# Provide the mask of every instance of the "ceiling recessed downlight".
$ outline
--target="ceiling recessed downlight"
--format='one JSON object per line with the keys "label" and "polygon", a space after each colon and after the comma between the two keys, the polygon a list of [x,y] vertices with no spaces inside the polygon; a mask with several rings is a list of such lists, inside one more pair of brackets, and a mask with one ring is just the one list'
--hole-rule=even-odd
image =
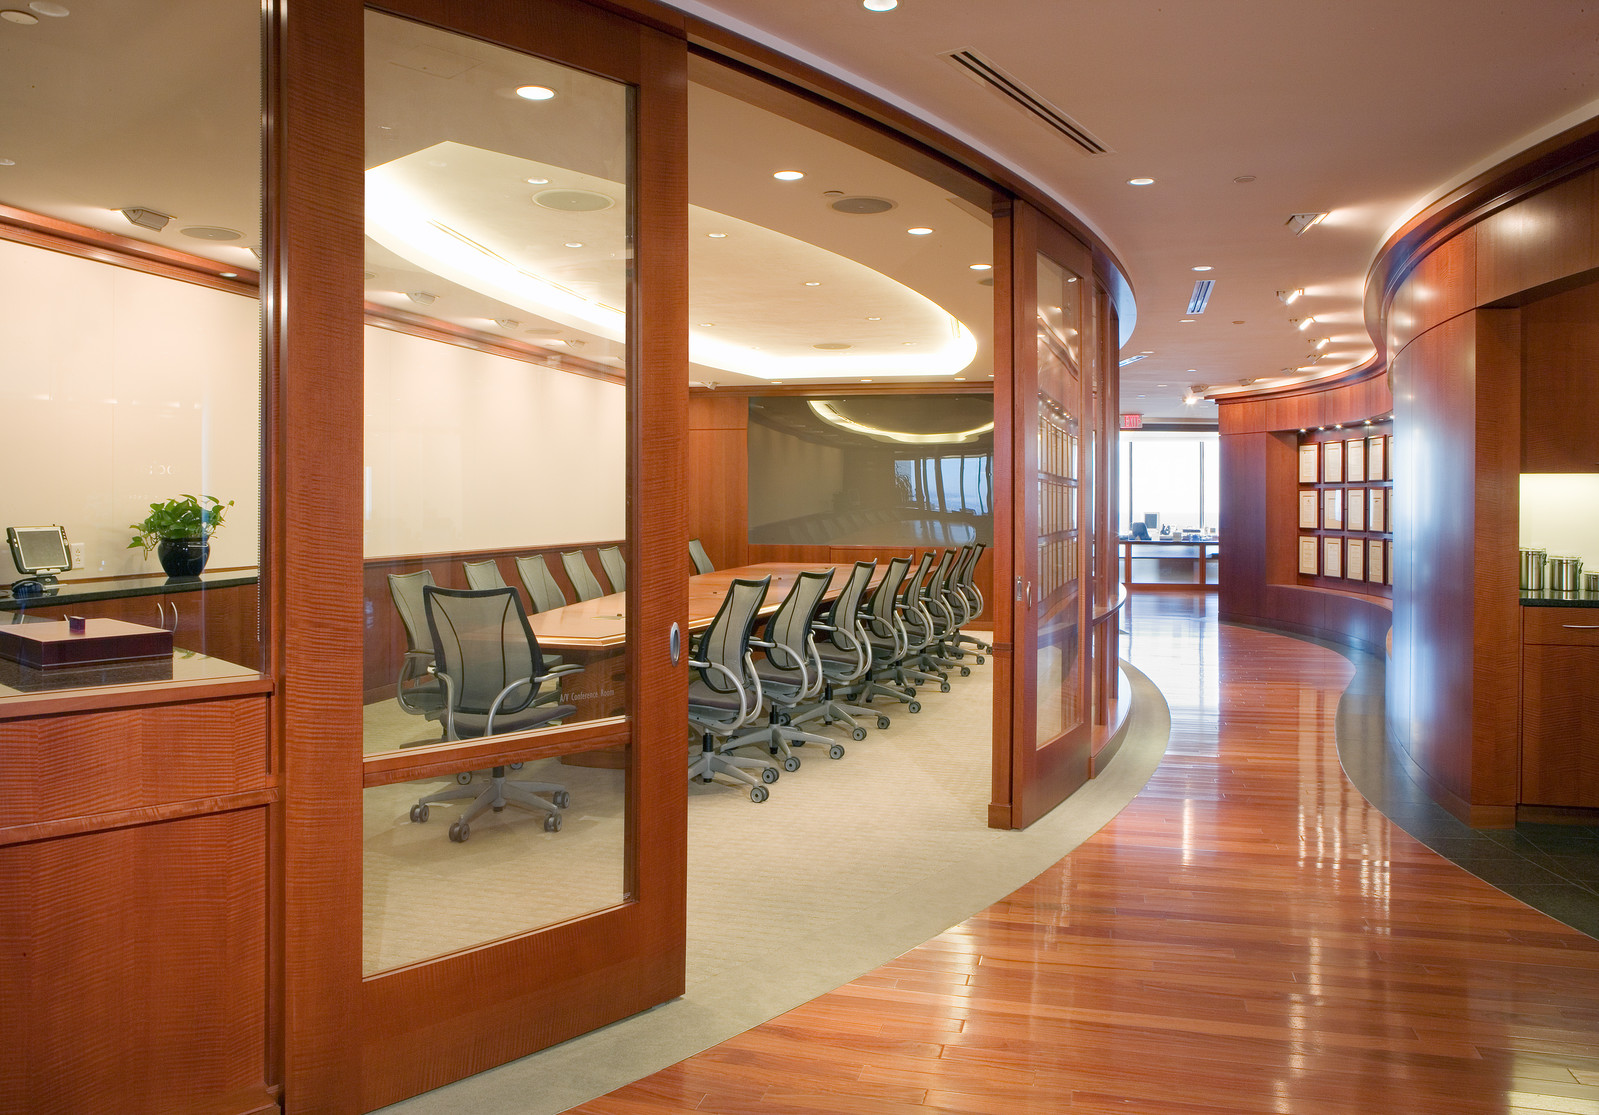
{"label": "ceiling recessed downlight", "polygon": [[798,181],[805,177],[804,173],[796,170],[784,170],[773,173],[773,178],[782,181]]}
{"label": "ceiling recessed downlight", "polygon": [[31,0],[28,6],[32,11],[42,15],[59,18],[68,16],[71,12],[65,6],[52,0]]}
{"label": "ceiling recessed downlight", "polygon": [[615,203],[614,199],[607,195],[596,191],[577,189],[552,189],[540,191],[533,195],[533,202],[544,208],[566,212],[593,212],[611,208]]}
{"label": "ceiling recessed downlight", "polygon": [[807,281],[802,284],[808,287],[817,287],[821,285],[820,281]]}
{"label": "ceiling recessed downlight", "polygon": [[985,271],[992,270],[992,265],[984,263],[975,264],[969,265],[969,269],[977,271]]}
{"label": "ceiling recessed downlight", "polygon": [[931,227],[919,226],[907,229],[907,233],[914,236],[924,236],[931,235],[934,231]]}
{"label": "ceiling recessed downlight", "polygon": [[529,177],[524,180],[527,184],[534,185],[543,185],[548,184],[550,180],[546,177]]}
{"label": "ceiling recessed downlight", "polygon": [[1207,272],[1215,269],[1210,265],[1197,265],[1190,268],[1195,272]]}
{"label": "ceiling recessed downlight", "polygon": [[0,19],[20,25],[34,25],[39,22],[38,17],[28,12],[17,10],[2,10],[0,14]]}
{"label": "ceiling recessed downlight", "polygon": [[826,351],[840,351],[852,349],[853,345],[849,343],[837,342],[825,342],[812,345],[814,349]]}
{"label": "ceiling recessed downlight", "polygon": [[710,232],[706,234],[708,238],[713,238],[717,239],[726,238],[728,234],[724,232]]}
{"label": "ceiling recessed downlight", "polygon": [[881,12],[894,10],[897,6],[899,0],[862,0],[862,6],[867,10],[877,12]]}
{"label": "ceiling recessed downlight", "polygon": [[1155,179],[1146,177],[1140,177],[1127,180],[1129,185],[1140,186],[1146,186],[1154,184]]}
{"label": "ceiling recessed downlight", "polygon": [[546,86],[536,85],[526,85],[516,89],[517,96],[527,100],[536,101],[544,101],[552,99],[556,96],[555,91]]}
{"label": "ceiling recessed downlight", "polygon": [[237,231],[225,228],[213,226],[193,226],[180,229],[183,235],[197,239],[212,241],[228,241],[242,239],[242,234]]}
{"label": "ceiling recessed downlight", "polygon": [[874,196],[859,195],[855,196],[840,196],[829,203],[829,207],[838,212],[853,215],[874,215],[889,211],[896,207],[896,203],[890,199]]}

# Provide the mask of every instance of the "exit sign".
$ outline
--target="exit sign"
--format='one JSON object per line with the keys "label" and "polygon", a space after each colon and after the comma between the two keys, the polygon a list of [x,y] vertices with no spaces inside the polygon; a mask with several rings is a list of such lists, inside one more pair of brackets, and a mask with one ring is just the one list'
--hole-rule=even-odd
{"label": "exit sign", "polygon": [[1142,428],[1143,420],[1143,415],[1140,413],[1122,413],[1120,416],[1120,429],[1125,430],[1136,430]]}

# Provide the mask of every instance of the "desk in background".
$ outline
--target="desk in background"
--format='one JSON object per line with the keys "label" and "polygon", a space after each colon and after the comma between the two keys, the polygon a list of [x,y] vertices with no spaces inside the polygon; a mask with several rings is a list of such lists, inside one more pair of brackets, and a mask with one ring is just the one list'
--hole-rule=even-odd
{"label": "desk in background", "polygon": [[[1207,570],[1210,557],[1219,555],[1220,541],[1214,538],[1202,540],[1158,539],[1145,540],[1125,538],[1119,539],[1123,561],[1123,583],[1127,585],[1190,584],[1206,585],[1207,581]],[[1135,580],[1133,573],[1134,559],[1178,560],[1192,563],[1195,568],[1192,578],[1180,582]],[[1135,549],[1148,550],[1143,553],[1135,553]]]}

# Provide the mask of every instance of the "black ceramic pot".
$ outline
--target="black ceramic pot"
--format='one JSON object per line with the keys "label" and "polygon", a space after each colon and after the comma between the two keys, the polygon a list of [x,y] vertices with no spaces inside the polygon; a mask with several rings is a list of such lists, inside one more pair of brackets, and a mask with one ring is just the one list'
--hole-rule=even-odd
{"label": "black ceramic pot", "polygon": [[196,577],[203,571],[209,555],[209,541],[205,538],[169,538],[160,540],[157,550],[158,559],[169,578]]}

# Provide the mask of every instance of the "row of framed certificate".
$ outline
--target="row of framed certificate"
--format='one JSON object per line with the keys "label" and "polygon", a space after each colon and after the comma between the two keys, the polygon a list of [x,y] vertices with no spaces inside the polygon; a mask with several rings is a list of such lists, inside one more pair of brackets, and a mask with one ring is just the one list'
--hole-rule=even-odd
{"label": "row of framed certificate", "polygon": [[1387,540],[1299,536],[1299,574],[1392,585],[1392,542]]}
{"label": "row of framed certificate", "polygon": [[1307,490],[1299,492],[1298,526],[1303,529],[1342,530],[1360,532],[1386,533],[1391,530],[1390,490],[1383,487]]}
{"label": "row of framed certificate", "polygon": [[1298,481],[1303,484],[1377,481],[1391,479],[1391,435],[1373,435],[1367,437],[1303,444],[1299,446]]}

